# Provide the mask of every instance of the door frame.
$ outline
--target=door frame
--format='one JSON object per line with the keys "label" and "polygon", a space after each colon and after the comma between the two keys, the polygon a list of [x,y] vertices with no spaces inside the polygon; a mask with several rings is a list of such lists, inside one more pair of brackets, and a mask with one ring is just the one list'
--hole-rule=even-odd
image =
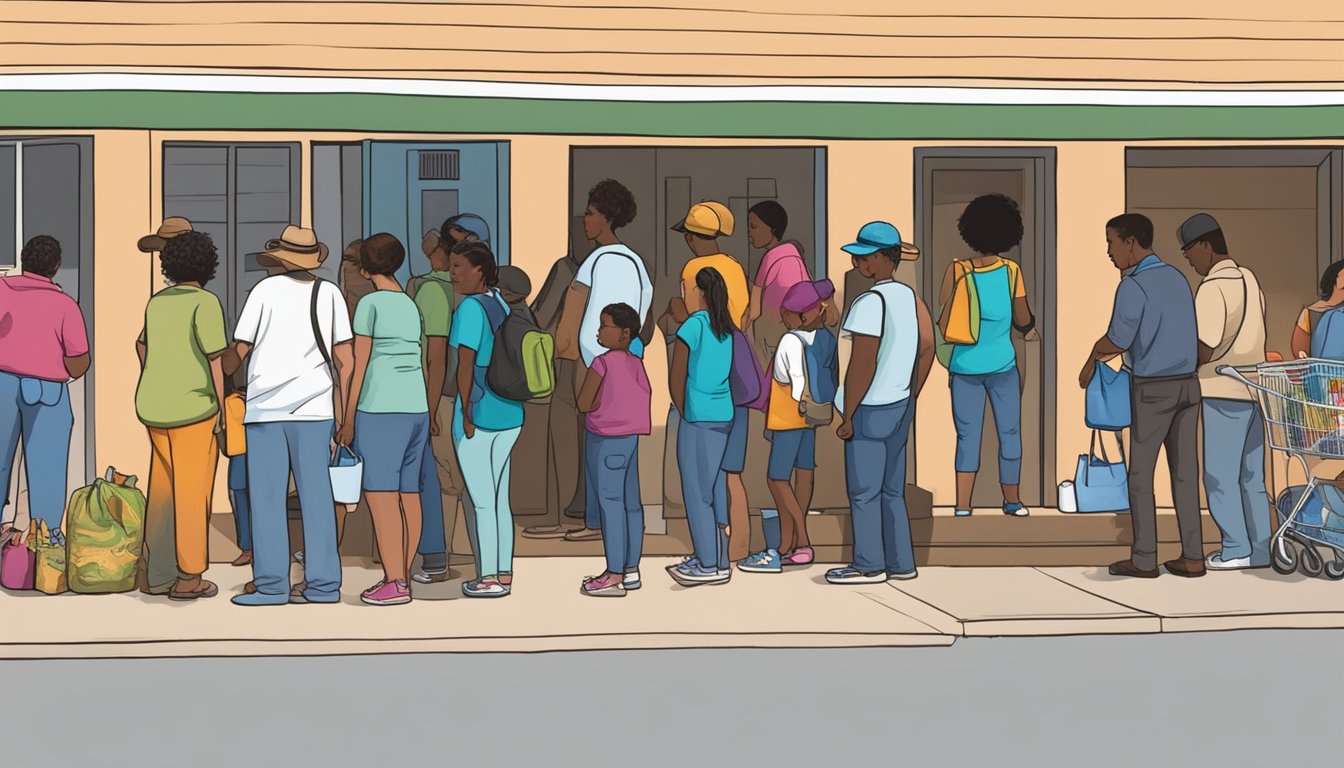
{"label": "door frame", "polygon": [[[993,146],[957,146],[953,147],[916,147],[914,153],[915,243],[925,242],[932,229],[933,206],[924,204],[932,185],[932,173],[940,167],[954,169],[976,160],[986,160],[1007,167],[1003,161],[1031,161],[1034,222],[1023,222],[1039,234],[1031,256],[1035,285],[1031,286],[1037,327],[1042,335],[1040,347],[1042,373],[1038,429],[1041,436],[1039,478],[1042,507],[1057,507],[1057,416],[1056,409],[1058,381],[1056,317],[1057,277],[1057,228],[1056,224],[1057,152],[1054,146],[999,147]],[[932,311],[936,313],[936,276],[927,258],[915,262],[917,289]],[[918,459],[917,450],[909,463],[908,476],[914,481]]]}

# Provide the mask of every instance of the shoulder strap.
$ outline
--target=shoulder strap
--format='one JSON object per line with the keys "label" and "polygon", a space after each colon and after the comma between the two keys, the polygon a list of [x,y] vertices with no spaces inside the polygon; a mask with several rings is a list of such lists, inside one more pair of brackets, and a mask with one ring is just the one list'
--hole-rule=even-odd
{"label": "shoulder strap", "polygon": [[322,335],[318,315],[318,302],[321,286],[324,281],[320,277],[315,277],[310,300],[310,317],[311,325],[317,347],[329,371],[333,370],[333,363]]}

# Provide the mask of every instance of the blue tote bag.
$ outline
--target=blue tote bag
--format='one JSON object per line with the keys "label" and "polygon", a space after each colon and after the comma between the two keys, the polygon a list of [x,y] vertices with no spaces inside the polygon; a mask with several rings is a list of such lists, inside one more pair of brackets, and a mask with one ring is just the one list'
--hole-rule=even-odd
{"label": "blue tote bag", "polygon": [[1129,508],[1127,469],[1123,441],[1117,433],[1119,450],[1118,461],[1112,462],[1107,454],[1103,442],[1098,456],[1099,430],[1093,430],[1089,454],[1079,456],[1074,482],[1077,511],[1081,513],[1116,512],[1127,512]]}
{"label": "blue tote bag", "polygon": [[1117,371],[1104,364],[1098,364],[1086,390],[1085,409],[1085,422],[1087,427],[1096,430],[1116,431],[1128,428],[1131,424],[1130,375],[1126,370]]}

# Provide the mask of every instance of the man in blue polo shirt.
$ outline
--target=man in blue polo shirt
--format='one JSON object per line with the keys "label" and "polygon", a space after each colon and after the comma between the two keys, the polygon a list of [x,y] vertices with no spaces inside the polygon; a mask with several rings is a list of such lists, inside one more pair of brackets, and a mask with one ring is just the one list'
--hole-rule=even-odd
{"label": "man in blue polo shirt", "polygon": [[1197,373],[1199,351],[1194,300],[1187,278],[1176,268],[1160,260],[1152,251],[1153,223],[1141,214],[1122,214],[1107,222],[1108,257],[1123,276],[1117,289],[1108,333],[1095,343],[1080,374],[1079,383],[1085,389],[1099,362],[1122,354],[1132,377],[1132,416],[1128,484],[1133,539],[1131,559],[1115,563],[1108,568],[1111,575],[1146,578],[1158,577],[1154,472],[1160,447],[1167,451],[1183,557],[1163,563],[1170,573],[1191,578],[1205,574],[1199,499],[1197,429],[1201,396]]}

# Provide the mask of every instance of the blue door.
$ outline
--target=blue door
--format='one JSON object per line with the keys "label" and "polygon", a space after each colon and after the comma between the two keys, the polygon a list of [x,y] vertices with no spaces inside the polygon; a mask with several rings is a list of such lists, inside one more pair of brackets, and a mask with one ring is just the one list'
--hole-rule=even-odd
{"label": "blue door", "polygon": [[490,244],[500,265],[509,263],[509,145],[505,142],[422,143],[418,142],[367,141],[364,148],[365,174],[364,207],[365,237],[378,232],[391,232],[406,245],[408,260],[397,276],[404,283],[411,276],[429,271],[428,261],[421,248],[424,236],[430,229],[438,229],[447,217],[461,213],[473,213],[484,219],[490,227]]}

